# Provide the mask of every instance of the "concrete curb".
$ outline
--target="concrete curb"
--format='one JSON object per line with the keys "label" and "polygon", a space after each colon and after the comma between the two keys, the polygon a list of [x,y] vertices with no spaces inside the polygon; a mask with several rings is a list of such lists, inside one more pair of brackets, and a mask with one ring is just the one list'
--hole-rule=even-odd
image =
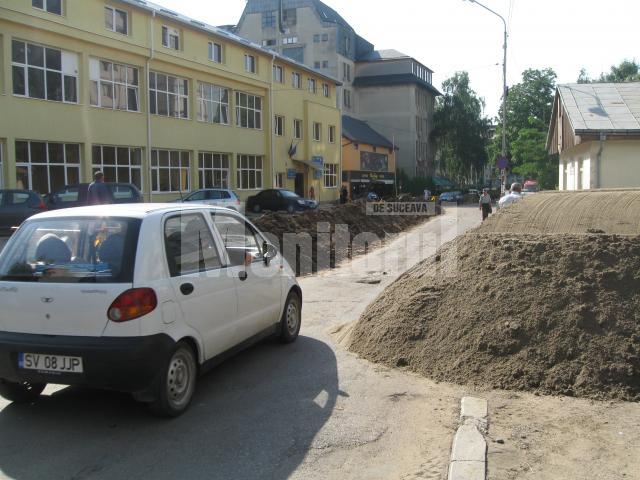
{"label": "concrete curb", "polygon": [[460,424],[453,441],[448,480],[486,480],[486,464],[487,446],[483,433],[488,433],[488,404],[485,399],[470,397],[463,397],[461,403]]}

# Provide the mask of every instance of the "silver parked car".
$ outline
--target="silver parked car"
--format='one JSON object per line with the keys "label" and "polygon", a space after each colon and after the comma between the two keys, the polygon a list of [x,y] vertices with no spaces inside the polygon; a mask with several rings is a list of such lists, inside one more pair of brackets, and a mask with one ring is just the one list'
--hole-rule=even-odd
{"label": "silver parked car", "polygon": [[180,202],[194,204],[203,204],[221,207],[225,207],[240,212],[242,211],[242,203],[234,191],[227,189],[223,189],[211,188],[209,189],[201,189],[194,192],[183,198]]}

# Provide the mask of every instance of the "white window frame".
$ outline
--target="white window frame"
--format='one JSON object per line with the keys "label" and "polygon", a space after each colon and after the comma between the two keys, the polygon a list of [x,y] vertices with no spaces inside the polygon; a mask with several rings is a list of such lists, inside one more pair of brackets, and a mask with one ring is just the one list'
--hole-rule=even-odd
{"label": "white window frame", "polygon": [[284,136],[285,128],[285,117],[280,115],[275,115],[274,118],[274,134],[277,136]]}
{"label": "white window frame", "polygon": [[[259,155],[253,155],[237,154],[236,177],[237,190],[260,190],[263,188],[264,178],[264,157]],[[246,185],[244,181],[243,173],[247,173],[246,180]]]}
{"label": "white window frame", "polygon": [[323,83],[323,93],[324,97],[329,98],[330,98],[330,88],[328,84],[327,83]]}
{"label": "white window frame", "polygon": [[[92,169],[94,172],[99,170],[105,173],[105,182],[131,183],[136,186],[142,193],[144,184],[142,164],[143,160],[143,151],[142,147],[115,146],[113,145],[98,145],[94,144],[92,147]],[[115,164],[104,164],[104,148],[111,148],[115,149]],[[127,164],[119,164],[120,159],[119,151],[127,150]],[[139,164],[133,163],[134,155],[135,150],[139,152]],[[94,155],[96,149],[99,149],[100,155],[99,162],[96,162]],[[120,175],[125,168],[127,171],[128,179],[120,178]],[[139,184],[134,182],[133,172],[138,172]],[[115,178],[111,177],[107,174],[111,169],[115,170]]]}
{"label": "white window frame", "polygon": [[[240,128],[245,128],[249,129],[262,130],[262,111],[263,101],[262,97],[250,94],[244,92],[236,91],[235,99],[236,103],[236,126]],[[243,112],[246,112],[246,117],[247,121],[246,125],[243,125],[242,117]],[[242,99],[244,95],[246,106],[242,105]],[[258,99],[259,101],[260,108],[255,107]],[[253,122],[249,121],[253,117]],[[250,126],[252,122],[254,126]]]}
{"label": "white window frame", "polygon": [[336,131],[336,127],[330,124],[328,132],[329,138],[329,143],[335,143]]}
{"label": "white window frame", "polygon": [[298,42],[298,37],[296,36],[291,36],[289,37],[283,37],[282,42],[283,45],[288,45],[297,44]]}
{"label": "white window frame", "polygon": [[[141,112],[140,97],[140,70],[138,67],[122,64],[99,58],[90,58],[90,105],[101,108],[132,112]],[[103,105],[103,90],[111,88],[112,98],[112,106]],[[125,107],[122,108],[118,105],[116,92],[123,89],[125,92]],[[111,79],[102,78],[102,63],[110,65]],[[115,68],[124,69],[125,75],[124,83],[121,79],[116,80]],[[137,108],[131,108],[129,95],[131,90],[135,93]],[[137,76],[137,85],[134,81]],[[135,70],[137,74],[130,71]],[[130,80],[130,76],[135,77]]]}
{"label": "white window frame", "polygon": [[222,44],[217,42],[210,41],[208,44],[208,59],[215,63],[223,63],[224,53]]}
{"label": "white window frame", "polygon": [[[105,28],[110,31],[124,35],[129,36],[129,12],[125,10],[119,9],[109,5],[105,5],[105,23],[107,20],[106,14],[110,11],[111,17],[111,28],[106,22],[105,24]],[[124,31],[120,31],[118,28],[117,21],[116,21],[118,12],[120,14],[124,14],[125,18],[125,24]]]}
{"label": "white window frame", "polygon": [[[199,189],[211,188],[230,189],[231,183],[230,154],[209,152],[198,152],[198,167]],[[207,182],[207,173],[210,173],[212,182]],[[218,177],[221,182],[216,182]]]}
{"label": "white window frame", "polygon": [[286,174],[281,172],[277,172],[279,173],[276,173],[276,188],[284,188],[285,186],[285,176]]}
{"label": "white window frame", "polygon": [[[198,106],[197,119],[201,122],[213,124],[226,125],[230,125],[230,97],[231,93],[228,88],[205,82],[198,82],[197,101]],[[224,117],[223,112],[226,112],[226,122],[223,121]],[[216,115],[216,110],[219,121],[215,121]],[[207,113],[211,114],[211,118],[207,118]],[[226,103],[224,100],[226,92]]]}
{"label": "white window frame", "polygon": [[[15,78],[12,78],[12,92],[14,96],[56,102],[72,104],[78,104],[79,100],[78,63],[78,55],[58,48],[48,47],[44,45],[17,39],[13,39],[11,45],[12,75],[17,71],[22,70],[22,74],[24,79],[24,94],[19,93],[15,93]],[[61,91],[62,99],[60,100],[49,98],[46,79],[47,72],[53,72],[61,76]],[[36,97],[30,95],[29,84],[29,75],[32,70],[42,71],[44,98]],[[28,54],[29,46],[43,48],[43,62],[42,66],[27,63],[29,62]],[[60,53],[61,61],[61,69],[50,68],[46,66],[47,50],[56,51]],[[66,79],[68,78],[73,79],[75,87],[75,101],[66,100],[67,92]],[[13,49],[14,43],[20,43],[24,45],[24,61],[15,60]]]}
{"label": "white window frame", "polygon": [[294,119],[294,138],[302,141],[304,134],[303,121],[299,119]]}
{"label": "white window frame", "polygon": [[[151,87],[150,77],[149,80],[149,110],[152,115],[165,116],[171,118],[175,118],[188,120],[190,117],[190,108],[189,79],[154,71],[150,71],[149,76],[154,76],[155,87]],[[167,115],[158,113],[158,97],[161,95],[167,95]],[[165,76],[167,79],[167,86],[166,90],[159,89],[158,76]],[[179,113],[183,110],[176,107],[186,99],[186,117]],[[170,79],[173,79],[173,83],[177,86],[178,90],[177,92],[169,90]],[[170,105],[173,100],[176,114],[172,115]],[[155,96],[155,102],[152,102],[151,98],[152,92]],[[183,92],[186,88],[186,93]]]}
{"label": "white window frame", "polygon": [[301,89],[301,77],[300,73],[296,72],[292,72],[292,87],[295,89]]}
{"label": "white window frame", "polygon": [[313,122],[313,140],[317,142],[321,142],[322,140],[322,124],[319,122]]}
{"label": "white window frame", "polygon": [[268,48],[277,46],[277,39],[269,38],[271,39],[266,39],[262,41],[262,46]]}
{"label": "white window frame", "polygon": [[[160,149],[152,149],[151,156],[151,185],[152,193],[156,194],[173,193],[179,193],[190,192],[191,188],[190,178],[191,170],[191,155],[189,151]],[[169,190],[160,190],[160,171],[168,171],[169,179]],[[179,183],[177,190],[172,183],[172,172],[179,171]],[[161,153],[167,153],[167,161],[166,165],[160,165]],[[178,166],[172,165],[172,160],[176,160],[176,155],[178,160]],[[186,182],[186,188],[181,188]],[[156,183],[156,188],[154,188],[154,180]],[[187,157],[185,161],[185,153]]]}
{"label": "white window frame", "polygon": [[59,1],[60,5],[60,13],[53,11],[49,10],[48,6],[51,0],[41,0],[43,5],[42,7],[35,6],[33,0],[32,1],[32,7],[55,15],[59,15],[62,16],[64,12],[64,1],[66,0],[61,0]]}
{"label": "white window frame", "polygon": [[316,94],[317,92],[317,83],[315,79],[311,78],[309,78],[308,81],[308,89],[310,93]]}
{"label": "white window frame", "polygon": [[344,90],[343,91],[343,106],[347,108],[351,108],[352,103],[351,102],[351,91],[347,89],[346,89]]}
{"label": "white window frame", "polygon": [[162,46],[169,49],[177,51],[181,50],[181,35],[179,30],[175,28],[166,25],[162,25],[161,30],[162,42]]}
{"label": "white window frame", "polygon": [[331,188],[337,188],[338,184],[338,164],[325,164],[323,173],[324,181],[324,187],[328,189]]}
{"label": "white window frame", "polygon": [[278,65],[274,65],[273,68],[273,81],[281,84],[284,83],[284,75],[285,71],[283,66]]}
{"label": "white window frame", "polygon": [[[33,166],[44,166],[47,170],[47,192],[37,192],[41,194],[52,193],[51,182],[51,174],[50,167],[64,167],[65,185],[69,184],[69,173],[68,169],[77,169],[77,177],[80,182],[82,178],[82,149],[80,144],[76,143],[52,142],[18,139],[14,142],[17,144],[18,142],[27,143],[28,161],[23,163],[16,158],[15,166],[16,170],[20,167],[26,167],[28,172],[28,185],[26,189],[33,190]],[[31,145],[37,143],[45,144],[46,158],[45,162],[32,162],[32,152]],[[63,163],[54,163],[50,161],[49,154],[49,144],[58,144],[63,146]],[[77,146],[78,150],[78,164],[67,162],[67,145],[72,146]]]}
{"label": "white window frame", "polygon": [[254,55],[249,54],[245,54],[244,57],[244,61],[245,71],[249,73],[256,74],[257,74],[257,57]]}

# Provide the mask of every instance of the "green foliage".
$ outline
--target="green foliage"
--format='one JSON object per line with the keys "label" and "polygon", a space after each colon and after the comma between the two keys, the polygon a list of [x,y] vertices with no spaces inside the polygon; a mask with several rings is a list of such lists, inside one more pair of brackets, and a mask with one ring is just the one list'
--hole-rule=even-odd
{"label": "green foliage", "polygon": [[482,114],[484,103],[469,86],[469,76],[467,72],[459,72],[441,84],[444,94],[438,98],[434,119],[434,128],[432,137],[437,146],[440,170],[448,177],[460,183],[469,183],[473,176],[472,171],[478,172],[482,170],[487,161],[486,147],[488,142],[489,122]]}
{"label": "green foliage", "polygon": [[398,184],[401,188],[401,193],[410,193],[416,195],[422,195],[425,189],[429,189],[431,192],[435,191],[435,186],[432,178],[428,177],[416,177],[410,178],[403,169],[397,169],[396,176]]}
{"label": "green foliage", "polygon": [[526,128],[519,131],[516,139],[511,146],[512,162],[518,166],[513,168],[513,172],[527,179],[533,179],[538,181],[541,188],[546,189],[554,189],[557,185],[557,157],[553,157],[549,156],[546,147],[546,132],[540,128],[541,124],[535,125],[536,121],[531,118],[531,128]]}
{"label": "green foliage", "polygon": [[614,83],[633,82],[640,81],[640,64],[634,60],[625,59],[618,65],[611,66],[609,73],[602,73],[598,79],[591,79],[587,74],[585,68],[581,69],[577,82],[580,83]]}

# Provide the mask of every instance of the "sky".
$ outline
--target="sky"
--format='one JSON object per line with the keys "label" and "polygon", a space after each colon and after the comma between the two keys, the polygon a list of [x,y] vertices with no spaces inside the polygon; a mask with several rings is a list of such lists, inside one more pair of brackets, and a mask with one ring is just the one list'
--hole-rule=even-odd
{"label": "sky", "polygon": [[[359,34],[375,45],[376,49],[395,49],[413,57],[434,71],[434,85],[440,89],[443,80],[462,70],[469,72],[472,87],[486,102],[485,114],[491,118],[498,113],[502,88],[503,25],[500,19],[469,0],[323,0],[339,12]],[[585,68],[590,76],[595,77],[625,59],[640,59],[640,40],[638,36],[638,20],[640,16],[640,3],[636,0],[481,0],[486,5],[507,19],[509,38],[508,44],[507,77],[509,86],[518,83],[524,70],[528,68],[551,68],[557,73],[559,84],[576,82],[581,68]],[[158,4],[213,25],[236,24],[244,10],[245,0],[153,0]]]}

